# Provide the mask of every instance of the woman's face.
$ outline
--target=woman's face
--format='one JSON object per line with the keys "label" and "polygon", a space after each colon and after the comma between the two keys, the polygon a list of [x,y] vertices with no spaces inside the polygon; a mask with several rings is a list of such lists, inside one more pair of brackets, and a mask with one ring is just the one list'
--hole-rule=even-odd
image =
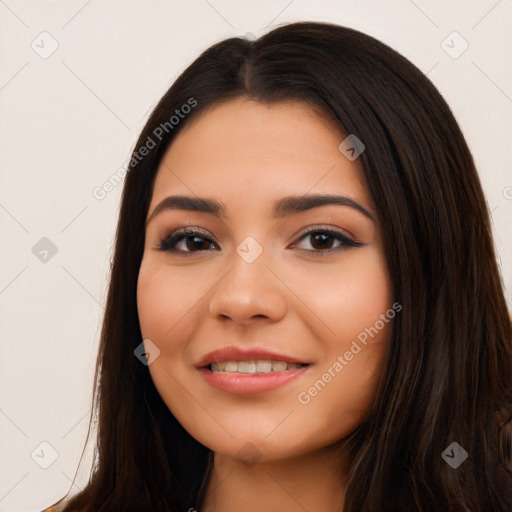
{"label": "woman's face", "polygon": [[[280,459],[314,452],[352,433],[367,412],[387,343],[393,315],[391,282],[387,271],[379,225],[373,213],[371,199],[361,179],[356,160],[351,162],[338,148],[345,137],[305,104],[291,101],[268,105],[238,98],[214,107],[185,127],[166,152],[157,173],[147,219],[145,248],[138,279],[137,301],[141,330],[149,357],[149,370],[156,388],[172,413],[192,436],[215,452],[248,461]],[[314,196],[341,196],[337,203],[319,203]],[[172,201],[175,196],[187,196],[190,200]],[[193,232],[177,237],[185,228]]]}

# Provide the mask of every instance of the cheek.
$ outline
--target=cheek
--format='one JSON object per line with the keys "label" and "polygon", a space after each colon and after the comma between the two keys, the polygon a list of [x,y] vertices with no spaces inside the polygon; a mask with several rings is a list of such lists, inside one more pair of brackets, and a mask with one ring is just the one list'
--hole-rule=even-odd
{"label": "cheek", "polygon": [[176,338],[176,332],[185,329],[195,320],[194,305],[198,305],[200,282],[189,273],[175,271],[164,265],[158,265],[143,261],[139,273],[137,287],[137,306],[142,337],[154,340],[159,345],[172,338]]}
{"label": "cheek", "polygon": [[[177,383],[186,381],[187,370],[181,363],[187,360],[187,345],[199,323],[199,314],[200,304],[198,293],[201,280],[186,272],[174,271],[167,266],[147,259],[142,261],[137,284],[137,304],[140,328],[143,339],[149,339],[159,347],[160,354],[148,368],[156,388],[171,411],[177,403],[183,408],[183,400],[179,398],[183,393],[183,388]],[[185,407],[185,418],[192,418],[196,416]]]}
{"label": "cheek", "polygon": [[301,387],[301,394],[297,398],[310,422],[317,423],[316,427],[325,434],[331,424],[331,435],[342,437],[352,431],[362,420],[367,412],[383,363],[395,312],[392,306],[392,286],[381,252],[372,249],[365,252],[361,251],[346,258],[336,271],[324,276],[322,281],[329,284],[309,289],[308,299],[314,311],[318,311],[323,324],[329,327],[329,332],[324,328],[318,329],[317,336],[323,340],[324,351],[319,357],[318,366],[312,378]]}
{"label": "cheek", "polygon": [[137,287],[137,304],[140,327],[143,338],[156,339],[172,325],[172,316],[168,313],[174,310],[171,303],[173,295],[171,291],[173,287],[168,285],[165,278],[162,273],[148,266],[143,264],[139,272]]}
{"label": "cheek", "polygon": [[391,321],[377,333],[367,337],[367,342],[363,343],[355,337],[349,337],[338,341],[325,355],[312,377],[304,383],[296,397],[298,403],[297,416],[302,418],[308,425],[308,433],[312,434],[311,443],[316,437],[324,446],[345,437],[355,430],[367,414],[383,364]]}
{"label": "cheek", "polygon": [[307,297],[307,304],[324,326],[317,334],[327,344],[335,343],[340,350],[368,328],[374,325],[381,315],[386,313],[392,305],[392,287],[382,255],[376,246],[348,254],[337,268],[327,267],[320,272],[316,271],[309,279],[300,278],[294,288],[300,297]]}

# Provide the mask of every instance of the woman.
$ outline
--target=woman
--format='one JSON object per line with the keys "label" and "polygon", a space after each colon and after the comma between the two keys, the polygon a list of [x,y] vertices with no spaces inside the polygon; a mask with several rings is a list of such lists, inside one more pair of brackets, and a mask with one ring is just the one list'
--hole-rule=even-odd
{"label": "woman", "polygon": [[471,154],[448,106],[427,78],[411,63],[385,45],[357,31],[325,23],[304,22],[282,26],[254,41],[234,37],[211,46],[183,72],[153,111],[134,149],[124,186],[110,285],[100,346],[94,394],[98,422],[97,457],[89,485],[61,507],[62,511],[163,511],[300,510],[345,511],[509,511],[512,503],[508,424],[512,414],[512,335],[502,285],[496,262],[487,207]]}

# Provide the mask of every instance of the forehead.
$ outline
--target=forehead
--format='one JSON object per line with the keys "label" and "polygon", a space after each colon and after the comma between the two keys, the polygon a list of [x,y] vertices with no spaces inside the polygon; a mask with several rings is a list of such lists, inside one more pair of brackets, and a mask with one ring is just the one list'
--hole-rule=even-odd
{"label": "forehead", "polygon": [[305,103],[294,101],[265,104],[243,98],[239,98],[216,105],[200,114],[183,128],[171,144],[163,158],[158,170],[153,193],[152,205],[172,193],[196,194],[226,198],[227,203],[243,200],[268,201],[283,195],[296,194],[342,192],[369,204],[370,202],[357,161],[350,161],[337,149],[346,136],[333,122]]}

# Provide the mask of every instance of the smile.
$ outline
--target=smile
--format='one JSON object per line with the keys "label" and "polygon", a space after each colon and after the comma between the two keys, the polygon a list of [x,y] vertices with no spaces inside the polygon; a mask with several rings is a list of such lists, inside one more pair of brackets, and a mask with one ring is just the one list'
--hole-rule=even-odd
{"label": "smile", "polygon": [[275,390],[301,378],[308,372],[313,365],[307,364],[289,363],[282,361],[260,360],[232,361],[215,362],[207,366],[198,368],[200,374],[210,386],[224,392],[236,395],[245,395],[263,393]]}
{"label": "smile", "polygon": [[307,365],[303,364],[291,363],[283,361],[264,359],[259,360],[229,361],[222,361],[211,363],[208,368],[210,370],[214,372],[227,373],[250,374],[260,373],[265,374],[276,372],[282,372],[297,369]]}

